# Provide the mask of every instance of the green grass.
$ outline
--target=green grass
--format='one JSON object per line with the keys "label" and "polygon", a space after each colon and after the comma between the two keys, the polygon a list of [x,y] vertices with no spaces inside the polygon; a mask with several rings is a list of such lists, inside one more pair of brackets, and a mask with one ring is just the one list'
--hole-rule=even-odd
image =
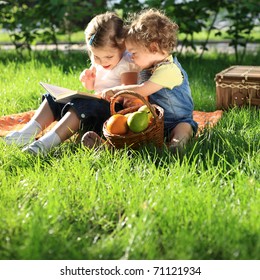
{"label": "green grass", "polygon": [[[125,150],[112,152],[83,150],[78,144],[67,142],[56,148],[46,157],[35,157],[24,154],[15,146],[7,146],[0,140],[0,259],[239,259],[260,259],[260,219],[259,215],[260,195],[260,110],[248,109],[239,109],[235,108],[226,113],[215,127],[207,130],[188,145],[184,157],[174,156],[165,150],[159,153],[149,149],[131,153]],[[53,53],[33,53],[32,59],[27,56],[20,58],[12,52],[0,52],[0,60],[1,116],[37,108],[39,104],[42,90],[38,83],[42,80],[73,88],[80,88],[78,77],[87,62],[86,53],[59,53],[58,57]],[[196,109],[208,111],[215,110],[215,90],[214,75],[235,62],[233,56],[209,54],[201,61],[191,55],[179,58],[189,75]],[[247,56],[248,64],[259,65],[259,56]]]}

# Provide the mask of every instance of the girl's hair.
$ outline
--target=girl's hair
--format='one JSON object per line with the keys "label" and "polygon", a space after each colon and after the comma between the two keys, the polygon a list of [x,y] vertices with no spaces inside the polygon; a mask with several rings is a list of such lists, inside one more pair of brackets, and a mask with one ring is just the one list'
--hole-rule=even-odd
{"label": "girl's hair", "polygon": [[95,16],[89,23],[85,31],[85,36],[87,47],[90,46],[96,47],[96,48],[109,46],[114,47],[119,49],[123,49],[125,47],[124,42],[125,36],[123,20],[116,14],[112,12],[106,12],[106,13]]}
{"label": "girl's hair", "polygon": [[135,15],[130,25],[127,29],[126,40],[130,40],[142,45],[150,50],[151,43],[156,42],[158,45],[161,51],[165,51],[169,53],[173,52],[177,45],[177,35],[179,27],[176,23],[172,21],[164,14],[158,10],[155,9],[143,10],[140,14]]}

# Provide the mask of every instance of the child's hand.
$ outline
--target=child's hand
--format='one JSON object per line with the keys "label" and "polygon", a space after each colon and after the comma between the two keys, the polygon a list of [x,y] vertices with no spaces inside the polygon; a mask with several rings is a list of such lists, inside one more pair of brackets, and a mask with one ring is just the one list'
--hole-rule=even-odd
{"label": "child's hand", "polygon": [[103,90],[101,94],[101,98],[106,100],[110,102],[111,98],[114,94],[113,90],[109,89],[105,90]]}
{"label": "child's hand", "polygon": [[89,89],[93,89],[96,76],[96,68],[94,67],[91,69],[87,69],[83,70],[81,74],[80,75],[79,79],[85,88]]}
{"label": "child's hand", "polygon": [[81,82],[86,82],[88,80],[94,80],[96,77],[96,68],[94,67],[91,69],[87,69],[83,70],[81,74],[80,73],[80,78],[79,78]]}

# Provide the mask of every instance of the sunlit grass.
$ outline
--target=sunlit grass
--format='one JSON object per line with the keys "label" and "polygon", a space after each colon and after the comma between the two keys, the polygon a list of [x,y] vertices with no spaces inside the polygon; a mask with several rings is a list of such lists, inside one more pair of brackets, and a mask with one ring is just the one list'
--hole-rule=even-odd
{"label": "sunlit grass", "polygon": [[[166,150],[159,152],[147,149],[136,152],[121,150],[113,152],[104,150],[96,151],[82,149],[78,143],[66,142],[56,148],[46,157],[36,157],[25,154],[16,146],[7,146],[0,138],[0,259],[255,259],[260,259],[260,219],[259,215],[260,195],[260,111],[251,108],[241,109],[235,108],[224,114],[222,118],[214,128],[206,130],[189,144],[183,156],[174,156]],[[85,53],[39,53],[33,53],[31,58],[26,55],[19,57],[13,52],[0,52],[0,92],[2,100],[0,107],[1,115],[36,109],[40,103],[42,91],[38,81],[44,81],[71,88],[80,89],[78,78],[81,71],[87,64],[87,57]],[[234,57],[225,55],[209,54],[201,61],[195,56],[189,55],[178,58],[189,74],[196,110],[215,111],[215,88],[214,75],[234,62]],[[247,56],[247,62],[257,64],[259,57]]]}

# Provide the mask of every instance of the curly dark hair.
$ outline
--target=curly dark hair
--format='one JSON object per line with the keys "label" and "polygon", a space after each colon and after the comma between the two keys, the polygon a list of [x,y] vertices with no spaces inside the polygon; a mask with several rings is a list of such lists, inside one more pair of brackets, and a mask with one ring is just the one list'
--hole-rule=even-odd
{"label": "curly dark hair", "polygon": [[158,45],[161,51],[165,51],[169,53],[173,52],[177,45],[177,34],[179,28],[177,24],[170,19],[162,12],[158,10],[154,9],[147,9],[149,10],[144,10],[140,13],[133,16],[135,17],[127,28],[126,40],[132,40],[136,43],[140,45],[140,44],[149,49],[152,42],[156,42]]}

